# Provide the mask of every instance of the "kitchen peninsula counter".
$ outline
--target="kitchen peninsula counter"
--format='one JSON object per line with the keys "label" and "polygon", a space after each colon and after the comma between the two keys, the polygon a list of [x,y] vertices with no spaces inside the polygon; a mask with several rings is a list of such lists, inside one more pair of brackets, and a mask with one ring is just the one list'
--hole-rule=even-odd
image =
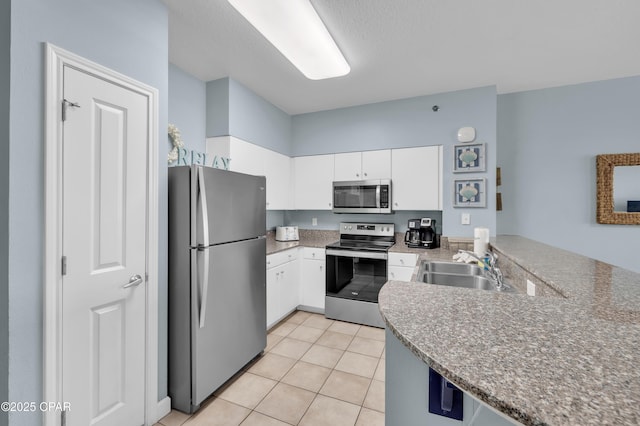
{"label": "kitchen peninsula counter", "polygon": [[[555,291],[556,297],[531,297],[523,293],[504,293],[431,285],[415,282],[388,281],[379,294],[379,307],[388,328],[413,354],[473,397],[525,425],[628,425],[640,423],[640,307],[640,274],[517,236],[499,236],[490,243],[501,258],[500,263],[510,262],[522,268]],[[440,249],[421,254],[419,259],[451,259],[450,253]]]}

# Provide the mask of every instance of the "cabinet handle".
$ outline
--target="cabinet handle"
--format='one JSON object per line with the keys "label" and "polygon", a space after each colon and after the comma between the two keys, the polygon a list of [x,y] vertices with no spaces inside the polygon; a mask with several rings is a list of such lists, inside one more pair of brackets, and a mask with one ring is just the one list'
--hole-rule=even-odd
{"label": "cabinet handle", "polygon": [[323,266],[321,264],[320,266],[320,270],[322,271],[323,270]]}
{"label": "cabinet handle", "polygon": [[400,263],[403,264],[404,264],[404,259],[400,259]]}
{"label": "cabinet handle", "polygon": [[393,204],[396,206],[398,206],[398,203],[396,202]]}
{"label": "cabinet handle", "polygon": [[357,172],[356,175],[356,177],[359,177],[360,176]]}
{"label": "cabinet handle", "polygon": [[333,204],[331,203],[327,204],[330,206]]}
{"label": "cabinet handle", "polygon": [[312,253],[312,257],[315,257],[316,253],[314,253],[316,252]]}
{"label": "cabinet handle", "polygon": [[369,175],[366,173],[364,173],[364,177],[367,177]]}

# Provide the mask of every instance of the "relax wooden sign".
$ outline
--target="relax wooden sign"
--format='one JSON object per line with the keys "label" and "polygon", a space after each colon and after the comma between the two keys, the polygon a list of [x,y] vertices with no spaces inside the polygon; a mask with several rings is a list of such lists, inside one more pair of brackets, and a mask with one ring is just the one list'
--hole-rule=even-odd
{"label": "relax wooden sign", "polygon": [[197,151],[184,148],[178,148],[178,157],[175,165],[179,166],[186,165],[201,165],[220,169],[229,170],[230,163],[231,159],[226,157],[222,157],[215,155],[211,155]]}

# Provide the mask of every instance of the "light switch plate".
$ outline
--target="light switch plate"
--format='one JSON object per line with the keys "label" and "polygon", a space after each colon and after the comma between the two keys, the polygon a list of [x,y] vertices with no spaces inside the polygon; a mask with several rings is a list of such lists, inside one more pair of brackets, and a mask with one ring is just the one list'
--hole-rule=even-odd
{"label": "light switch plate", "polygon": [[469,225],[470,223],[470,214],[468,213],[462,213],[461,216],[461,224],[464,225]]}
{"label": "light switch plate", "polygon": [[317,224],[317,218],[313,217],[315,218],[312,218],[312,226],[317,226],[318,222]]}

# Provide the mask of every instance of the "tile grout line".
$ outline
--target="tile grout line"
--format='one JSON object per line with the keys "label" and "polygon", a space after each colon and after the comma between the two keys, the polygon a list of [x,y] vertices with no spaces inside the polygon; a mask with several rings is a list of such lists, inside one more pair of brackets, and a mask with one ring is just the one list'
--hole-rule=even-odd
{"label": "tile grout line", "polygon": [[[240,370],[235,378],[228,384],[224,386],[226,388],[230,386],[243,375],[247,372],[263,378],[275,381],[276,382],[272,389],[263,396],[254,408],[250,409],[220,397],[220,394],[214,394],[210,401],[201,408],[212,403],[216,399],[221,399],[227,403],[235,405],[249,410],[249,413],[241,420],[240,424],[246,421],[249,416],[254,412],[260,415],[285,423],[289,423],[272,416],[255,410],[275,388],[281,383],[303,391],[312,392],[308,389],[302,388],[293,384],[285,383],[282,380],[290,373],[293,368],[301,362],[319,367],[327,368],[329,372],[320,385],[311,402],[306,408],[300,419],[296,424],[297,426],[307,414],[319,395],[333,400],[350,404],[358,407],[358,412],[354,424],[356,424],[362,415],[366,399],[376,380],[375,375],[380,363],[384,361],[382,357],[384,353],[384,348],[380,355],[376,357],[366,353],[362,353],[349,350],[356,337],[366,340],[375,341],[382,341],[375,338],[359,335],[363,326],[359,325],[354,334],[334,330],[330,330],[331,326],[342,322],[335,320],[331,320],[331,324],[325,328],[306,325],[304,323],[314,316],[314,312],[304,316],[300,323],[289,321],[299,312],[305,311],[296,311],[291,314],[273,327],[267,331],[267,335],[271,335],[279,337],[278,342],[272,345],[271,349],[263,351],[261,355],[257,357]],[[369,380],[362,404],[357,404],[327,395],[320,393],[330,377],[335,372],[339,372],[365,378]],[[252,373],[248,370],[258,363],[265,354],[270,354],[288,358],[295,361],[281,376],[277,381],[267,377],[256,373]],[[348,352],[355,355],[377,358],[378,362],[371,378],[369,377],[336,369],[337,366]],[[342,353],[331,369],[325,366],[301,360],[314,346],[341,351]],[[298,358],[293,358],[283,355],[272,353],[272,350],[286,338],[303,343],[311,344]],[[324,345],[318,342],[327,331],[350,337],[344,349]],[[312,328],[323,332],[312,342],[295,338],[296,337],[288,337],[303,324],[306,328]],[[294,327],[284,335],[275,334],[274,331],[286,324]],[[181,425],[184,425],[194,418],[190,415]],[[380,411],[369,407],[368,409],[384,415],[384,411]],[[157,424],[167,426],[159,420]]]}

